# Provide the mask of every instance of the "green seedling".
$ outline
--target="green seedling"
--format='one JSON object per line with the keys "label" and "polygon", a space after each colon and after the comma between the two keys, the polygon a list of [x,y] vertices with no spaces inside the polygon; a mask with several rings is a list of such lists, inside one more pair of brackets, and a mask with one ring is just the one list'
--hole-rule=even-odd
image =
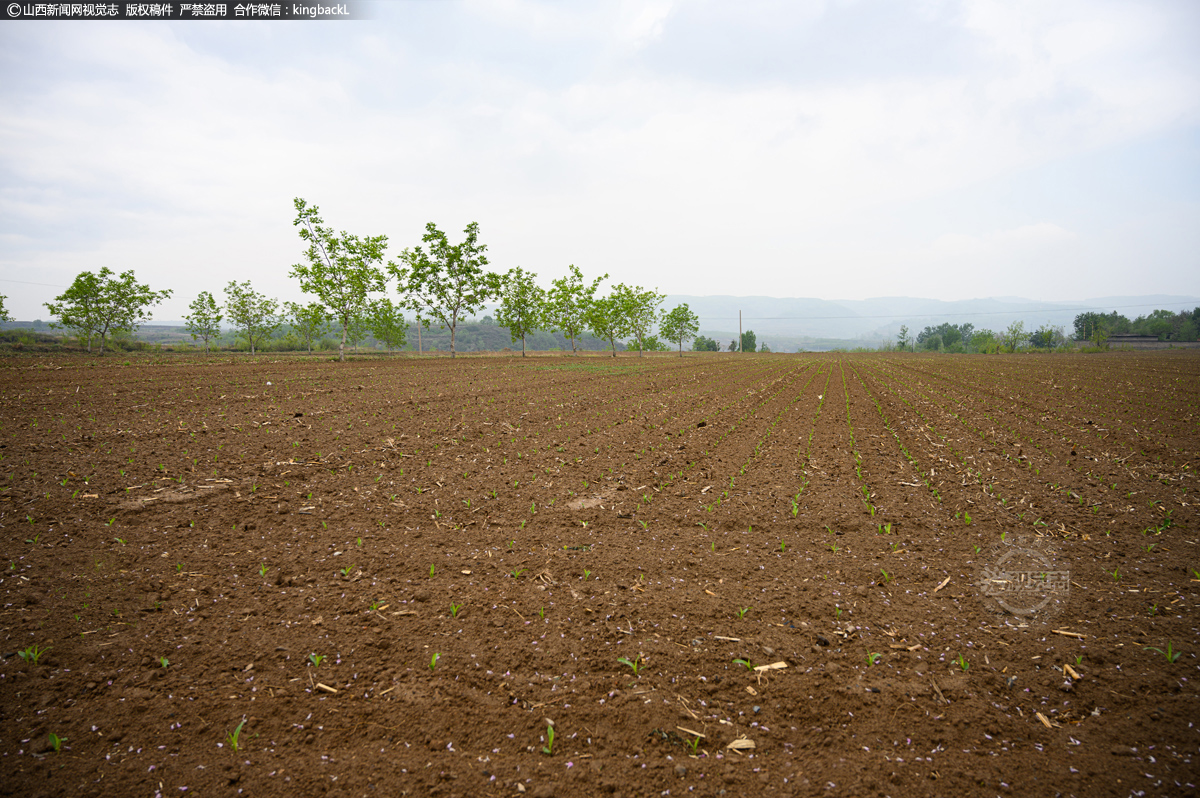
{"label": "green seedling", "polygon": [[701,738],[698,736],[694,736],[691,740],[687,742],[687,744],[691,751],[694,757],[698,752],[698,746],[700,742]]}
{"label": "green seedling", "polygon": [[1145,650],[1153,650],[1163,655],[1169,663],[1174,663],[1182,656],[1182,652],[1173,650],[1171,642],[1169,641],[1165,651],[1156,647],[1145,647]]}
{"label": "green seedling", "polygon": [[639,519],[638,518],[638,523],[642,526],[643,530],[647,530],[648,526],[646,522]]}
{"label": "green seedling", "polygon": [[35,645],[31,645],[17,653],[25,662],[35,665],[39,663],[41,656],[45,654],[48,648],[40,648]]}
{"label": "green seedling", "polygon": [[357,540],[357,544],[356,542],[357,547],[361,548],[363,544],[362,538],[358,536]]}
{"label": "green seedling", "polygon": [[521,568],[517,568],[510,572],[510,576],[513,578],[519,578],[524,573],[526,569]]}
{"label": "green seedling", "polygon": [[539,608],[539,617],[544,620],[545,615],[544,606],[543,606]]}
{"label": "green seedling", "polygon": [[452,604],[450,605],[450,609],[452,617],[457,618],[459,610],[465,605],[461,604]]}
{"label": "green seedling", "polygon": [[970,665],[961,652],[954,661],[960,668],[964,673],[968,671]]}
{"label": "green seedling", "polygon": [[50,732],[48,736],[52,748],[55,753],[61,752],[62,744],[66,742],[68,738],[60,736],[53,732]]}
{"label": "green seedling", "polygon": [[740,609],[737,613],[737,617],[740,619],[744,618],[747,612],[752,608],[749,607]]}
{"label": "green seedling", "polygon": [[267,566],[263,562],[259,569],[260,576],[265,576],[268,570]]}
{"label": "green seedling", "polygon": [[584,568],[583,577],[583,581],[587,581],[587,580],[590,576],[592,572],[591,570],[585,569]]}
{"label": "green seedling", "polygon": [[168,668],[170,664],[169,659],[165,656],[159,658],[159,663],[161,668]]}
{"label": "green seedling", "polygon": [[1115,582],[1120,581],[1119,566],[1110,571],[1105,570],[1105,572],[1110,574],[1114,581]]}
{"label": "green seedling", "polygon": [[867,664],[870,666],[878,664],[881,660],[882,654],[878,653],[869,653],[866,657]]}
{"label": "green seedling", "polygon": [[784,541],[780,541],[780,551],[781,553],[786,551],[786,545]]}
{"label": "green seedling", "polygon": [[883,569],[880,569],[884,580],[884,584],[888,584],[893,579],[892,575],[887,572]]}
{"label": "green seedling", "polygon": [[969,513],[964,511],[963,518],[965,525],[970,526],[972,522],[972,519]]}
{"label": "green seedling", "polygon": [[341,569],[339,571],[342,575],[344,577],[348,576],[355,566],[351,565]]}
{"label": "green seedling", "polygon": [[234,752],[239,751],[239,740],[242,729],[246,721],[243,719],[234,730],[226,735],[226,741]]}
{"label": "green seedling", "polygon": [[314,653],[310,653],[308,660],[314,668],[319,668],[323,660],[326,658],[325,655],[318,655]]}
{"label": "green seedling", "polygon": [[753,666],[750,660],[743,658],[738,658],[733,660],[733,664],[742,665],[748,670],[753,670]]}
{"label": "green seedling", "polygon": [[429,570],[429,575],[432,579],[435,573],[435,565],[431,563]]}
{"label": "green seedling", "polygon": [[435,670],[439,659],[441,655],[440,653],[434,653],[431,658],[429,666],[431,672]]}
{"label": "green seedling", "polygon": [[645,664],[641,654],[637,654],[632,661],[629,659],[624,657],[618,658],[618,662],[627,666],[630,667],[634,674],[636,676],[643,665]]}
{"label": "green seedling", "polygon": [[542,752],[548,755],[553,755],[553,747],[555,735],[554,727],[548,724],[546,734],[547,744],[541,748]]}

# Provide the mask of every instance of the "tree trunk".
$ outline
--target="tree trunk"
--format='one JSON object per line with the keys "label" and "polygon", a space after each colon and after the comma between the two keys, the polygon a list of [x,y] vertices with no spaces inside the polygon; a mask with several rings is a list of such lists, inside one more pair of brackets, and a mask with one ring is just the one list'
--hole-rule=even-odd
{"label": "tree trunk", "polygon": [[419,354],[423,354],[422,331],[422,327],[419,320],[417,324],[418,336],[418,350]]}
{"label": "tree trunk", "polygon": [[343,322],[343,332],[339,348],[339,358],[340,362],[345,362],[345,346],[347,338],[348,328],[347,324]]}
{"label": "tree trunk", "polygon": [[456,354],[455,346],[456,332],[456,325],[451,325],[450,329],[451,331],[451,357],[454,358]]}
{"label": "tree trunk", "polygon": [[522,358],[526,357],[526,342],[524,334],[522,337]]}
{"label": "tree trunk", "polygon": [[681,359],[682,355],[682,338],[679,343],[679,356]]}

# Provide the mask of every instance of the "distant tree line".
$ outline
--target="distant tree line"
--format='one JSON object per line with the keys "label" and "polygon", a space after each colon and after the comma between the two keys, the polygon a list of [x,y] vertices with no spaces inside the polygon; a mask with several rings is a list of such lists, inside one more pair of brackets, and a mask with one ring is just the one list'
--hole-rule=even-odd
{"label": "distant tree line", "polygon": [[1190,311],[1173,312],[1168,310],[1156,310],[1132,320],[1114,311],[1108,314],[1093,312],[1079,313],[1074,320],[1074,338],[1079,341],[1088,341],[1102,346],[1111,335],[1128,334],[1152,336],[1163,342],[1195,342],[1200,336],[1200,306]]}

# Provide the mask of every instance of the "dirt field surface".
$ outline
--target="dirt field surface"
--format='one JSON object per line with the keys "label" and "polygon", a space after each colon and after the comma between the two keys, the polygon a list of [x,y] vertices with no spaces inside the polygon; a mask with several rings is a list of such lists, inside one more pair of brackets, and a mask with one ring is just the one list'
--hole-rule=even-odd
{"label": "dirt field surface", "polygon": [[73,796],[520,795],[1194,796],[1200,752],[1197,466],[1200,448],[1200,357],[1194,351],[1080,356],[744,355],[360,360],[33,358],[0,360],[0,566],[0,794]]}

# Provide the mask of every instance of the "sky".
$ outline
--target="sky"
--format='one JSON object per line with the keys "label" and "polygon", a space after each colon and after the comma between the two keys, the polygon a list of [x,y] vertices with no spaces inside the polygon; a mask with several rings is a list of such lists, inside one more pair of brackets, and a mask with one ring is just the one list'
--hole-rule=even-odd
{"label": "sky", "polygon": [[575,263],[584,273],[674,294],[836,298],[911,296],[950,300],[997,296],[1063,301],[1115,295],[1200,294],[1200,4],[1190,0],[909,0],[559,2],[555,0],[376,0],[369,20],[286,22],[0,22],[0,291],[16,319],[50,318],[44,307],[82,271],[108,267],[175,294],[154,311],[157,319],[180,319],[198,292],[249,279],[257,290],[286,301],[304,298],[290,270],[305,250],[294,226],[294,196],[315,204],[333,229],[389,237],[388,258],[420,243],[427,221],[459,240],[464,226],[477,221],[494,271],[523,266],[547,285]]}

